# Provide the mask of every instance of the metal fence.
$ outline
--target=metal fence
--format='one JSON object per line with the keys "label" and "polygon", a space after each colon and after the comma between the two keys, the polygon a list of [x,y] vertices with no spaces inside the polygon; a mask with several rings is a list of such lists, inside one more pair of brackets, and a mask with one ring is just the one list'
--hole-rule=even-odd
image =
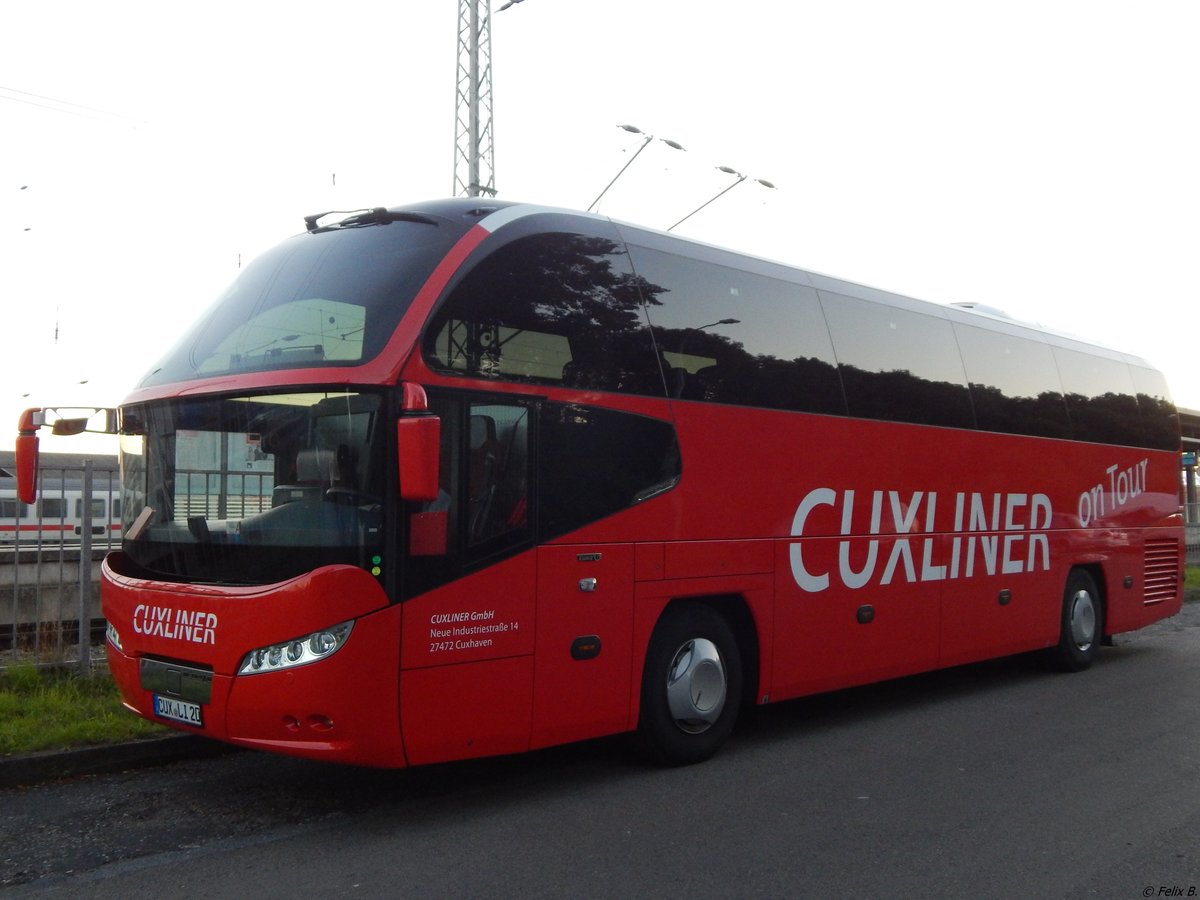
{"label": "metal fence", "polygon": [[17,664],[44,666],[77,666],[83,674],[91,670],[94,646],[103,647],[103,622],[99,602],[98,561],[120,544],[120,494],[117,470],[84,462],[79,466],[41,469],[37,502],[27,505],[19,502],[11,478],[0,490],[0,668]]}
{"label": "metal fence", "polygon": [[240,519],[269,510],[272,506],[274,483],[273,475],[266,473],[249,473],[232,470],[194,470],[178,469],[177,474],[177,494],[175,498],[174,520],[185,523],[193,516],[220,519],[235,518]]}
{"label": "metal fence", "polygon": [[[101,466],[84,459],[75,465],[41,468],[37,501],[30,505],[19,502],[13,478],[3,478],[0,487],[0,669],[17,664],[44,666],[77,666],[84,674],[90,670],[95,656],[102,659],[105,627],[100,607],[98,565],[108,551],[119,548],[121,536],[121,496],[118,470],[110,463]],[[271,475],[227,470],[182,470],[174,514],[177,521],[186,522],[192,515],[210,518],[243,517],[267,511],[272,505],[273,479]]]}

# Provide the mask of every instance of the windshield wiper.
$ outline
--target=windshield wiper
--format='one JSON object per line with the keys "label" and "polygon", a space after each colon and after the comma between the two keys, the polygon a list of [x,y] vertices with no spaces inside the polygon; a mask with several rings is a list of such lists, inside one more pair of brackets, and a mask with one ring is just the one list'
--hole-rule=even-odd
{"label": "windshield wiper", "polygon": [[[421,214],[402,211],[391,211],[382,207],[350,211],[328,211],[304,217],[307,231],[313,233],[335,230],[350,227],[387,224],[400,221],[438,226],[437,220]],[[333,214],[346,215],[346,218],[324,226],[318,226],[318,221],[324,217]]]}

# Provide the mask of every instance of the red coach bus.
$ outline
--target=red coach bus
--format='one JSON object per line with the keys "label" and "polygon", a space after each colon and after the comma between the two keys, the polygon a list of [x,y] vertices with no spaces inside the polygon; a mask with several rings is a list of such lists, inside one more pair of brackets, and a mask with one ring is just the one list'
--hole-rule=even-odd
{"label": "red coach bus", "polygon": [[978,310],[932,305],[586,214],[468,199],[361,212],[294,237],[254,262],[186,337],[145,376],[119,411],[125,540],[102,566],[109,663],[128,707],[142,716],[243,746],[350,763],[397,767],[517,751],[634,730],[651,755],[675,764],[704,760],[728,737],[740,708],[1035,649],[1064,669],[1086,669],[1106,638],[1178,612],[1185,546],[1178,497],[1179,428],[1163,377],[1139,359]]}

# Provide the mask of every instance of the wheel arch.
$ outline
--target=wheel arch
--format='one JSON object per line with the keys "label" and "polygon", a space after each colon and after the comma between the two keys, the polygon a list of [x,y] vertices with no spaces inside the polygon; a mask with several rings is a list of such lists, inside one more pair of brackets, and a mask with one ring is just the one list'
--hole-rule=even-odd
{"label": "wheel arch", "polygon": [[[736,592],[695,595],[675,596],[662,605],[648,638],[665,618],[688,606],[707,606],[722,616],[730,627],[737,642],[741,657],[743,685],[742,695],[743,709],[756,704],[760,685],[760,671],[761,659],[759,631],[750,603],[745,595]],[[641,648],[639,670],[645,661],[645,654],[649,640]],[[631,721],[636,722],[640,713],[640,708],[634,708]],[[635,682],[640,684],[640,673]]]}
{"label": "wheel arch", "polygon": [[1055,643],[1041,651],[1040,658],[1049,668],[1064,672],[1081,672],[1091,667],[1097,655],[1097,648],[1106,642],[1104,637],[1108,622],[1105,581],[1101,565],[1080,563],[1072,566],[1067,570],[1059,612],[1059,636]]}

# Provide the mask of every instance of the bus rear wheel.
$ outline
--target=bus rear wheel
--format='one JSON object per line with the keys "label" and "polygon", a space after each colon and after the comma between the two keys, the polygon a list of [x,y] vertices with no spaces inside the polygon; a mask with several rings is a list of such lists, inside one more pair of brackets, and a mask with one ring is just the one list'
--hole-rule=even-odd
{"label": "bus rear wheel", "polygon": [[738,644],[726,619],[709,607],[696,604],[668,610],[656,627],[649,644],[643,677],[638,734],[643,751],[651,758],[667,765],[688,765],[711,757],[730,735],[741,705],[743,672]]}
{"label": "bus rear wheel", "polygon": [[1103,600],[1093,577],[1085,569],[1072,570],[1065,586],[1061,611],[1059,644],[1047,650],[1047,659],[1054,668],[1072,672],[1085,670],[1094,662],[1103,636],[1104,619],[1103,614]]}

